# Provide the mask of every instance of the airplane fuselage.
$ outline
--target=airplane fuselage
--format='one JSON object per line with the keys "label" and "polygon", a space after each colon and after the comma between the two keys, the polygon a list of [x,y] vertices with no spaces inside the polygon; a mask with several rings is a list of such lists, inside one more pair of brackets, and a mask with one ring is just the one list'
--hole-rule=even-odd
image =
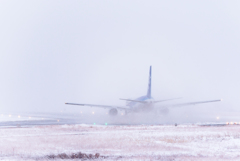
{"label": "airplane fuselage", "polygon": [[154,101],[153,97],[150,97],[150,98],[147,96],[142,96],[136,99],[133,100],[139,101],[143,101],[147,103],[143,103],[135,102],[127,101],[126,106],[128,106],[131,111],[136,112],[149,112],[153,110],[154,108]]}

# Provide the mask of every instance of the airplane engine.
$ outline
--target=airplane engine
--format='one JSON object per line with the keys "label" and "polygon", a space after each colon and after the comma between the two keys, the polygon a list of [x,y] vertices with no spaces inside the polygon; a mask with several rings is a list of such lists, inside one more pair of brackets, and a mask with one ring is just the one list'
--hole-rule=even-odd
{"label": "airplane engine", "polygon": [[116,116],[118,113],[117,109],[115,108],[113,108],[109,110],[109,114],[112,116]]}
{"label": "airplane engine", "polygon": [[168,114],[169,113],[169,109],[167,108],[166,108],[159,111],[163,114]]}

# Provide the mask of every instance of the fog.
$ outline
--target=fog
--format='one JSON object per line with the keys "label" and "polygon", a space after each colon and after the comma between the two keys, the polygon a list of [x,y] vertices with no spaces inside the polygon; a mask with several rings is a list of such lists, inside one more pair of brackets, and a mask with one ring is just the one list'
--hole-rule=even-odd
{"label": "fog", "polygon": [[[100,104],[124,106],[125,102],[118,98],[135,98],[146,94],[147,88],[149,66],[152,65],[152,95],[157,100],[179,97],[183,99],[171,103],[180,103],[192,101],[200,101],[216,99],[223,99],[222,103],[216,103],[185,107],[177,110],[189,115],[196,115],[210,113],[221,113],[221,115],[238,112],[240,105],[240,79],[239,72],[240,48],[239,44],[240,36],[240,1],[234,1],[138,1],[69,1],[55,0],[49,1],[45,0],[39,1],[0,1],[0,52],[1,56],[0,63],[1,82],[0,87],[0,111],[7,111],[50,112],[57,111],[75,112],[80,110],[90,113],[91,111],[88,107],[66,106],[65,102]],[[101,113],[105,113],[104,109],[95,109]]]}

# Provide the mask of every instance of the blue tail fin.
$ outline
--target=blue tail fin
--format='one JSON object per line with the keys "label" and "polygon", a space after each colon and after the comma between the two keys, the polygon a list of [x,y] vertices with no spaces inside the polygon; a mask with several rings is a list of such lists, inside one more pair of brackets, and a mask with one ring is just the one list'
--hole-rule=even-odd
{"label": "blue tail fin", "polygon": [[149,78],[148,86],[147,97],[150,98],[151,98],[151,67],[150,65]]}

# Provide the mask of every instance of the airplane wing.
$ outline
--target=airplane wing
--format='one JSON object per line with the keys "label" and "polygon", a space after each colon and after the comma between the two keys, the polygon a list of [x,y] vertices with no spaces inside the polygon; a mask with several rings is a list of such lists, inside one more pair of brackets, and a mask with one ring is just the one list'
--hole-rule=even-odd
{"label": "airplane wing", "polygon": [[70,103],[66,103],[64,104],[71,105],[86,106],[94,107],[98,107],[106,109],[107,107],[107,109],[116,108],[120,110],[125,110],[129,108],[127,107],[113,106],[106,105],[102,105],[90,104],[82,104]]}
{"label": "airplane wing", "polygon": [[177,107],[184,106],[193,105],[207,103],[217,102],[222,101],[221,99],[219,100],[211,100],[207,101],[193,102],[186,103],[176,104],[164,106],[165,108],[170,107]]}

